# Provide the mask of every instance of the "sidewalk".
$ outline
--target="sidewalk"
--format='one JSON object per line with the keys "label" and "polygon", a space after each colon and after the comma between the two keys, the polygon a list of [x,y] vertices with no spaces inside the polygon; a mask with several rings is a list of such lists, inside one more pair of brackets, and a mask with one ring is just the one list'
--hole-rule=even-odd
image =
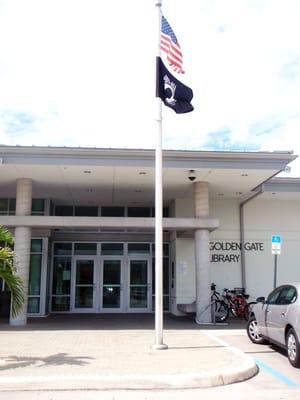
{"label": "sidewalk", "polygon": [[256,374],[257,368],[252,359],[215,338],[205,326],[200,327],[190,320],[166,318],[164,334],[164,341],[168,346],[167,350],[156,351],[151,348],[154,338],[153,316],[95,315],[71,317],[62,315],[45,319],[33,320],[24,328],[13,328],[0,322],[0,390],[28,390],[33,387],[37,390],[70,389],[147,389],[196,388],[222,385],[245,380]]}

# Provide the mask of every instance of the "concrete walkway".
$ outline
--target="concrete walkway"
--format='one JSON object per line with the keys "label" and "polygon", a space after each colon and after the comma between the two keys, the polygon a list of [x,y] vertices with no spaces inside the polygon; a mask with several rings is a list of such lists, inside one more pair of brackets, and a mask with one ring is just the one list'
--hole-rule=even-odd
{"label": "concrete walkway", "polygon": [[223,385],[248,379],[257,373],[257,368],[252,358],[214,338],[210,326],[200,328],[194,321],[184,318],[165,317],[164,341],[169,346],[168,350],[154,351],[151,347],[154,340],[154,319],[152,315],[126,315],[87,315],[53,316],[43,319],[32,319],[25,328],[10,327],[7,323],[0,322],[0,390],[28,390],[33,387],[37,390],[70,389],[153,389],[196,388]]}

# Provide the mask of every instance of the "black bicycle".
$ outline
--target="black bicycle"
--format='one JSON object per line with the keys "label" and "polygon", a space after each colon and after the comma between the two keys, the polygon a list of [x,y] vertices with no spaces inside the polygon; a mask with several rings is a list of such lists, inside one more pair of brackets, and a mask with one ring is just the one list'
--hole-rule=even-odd
{"label": "black bicycle", "polygon": [[211,297],[212,311],[212,315],[214,322],[222,322],[226,321],[229,315],[229,308],[224,299],[224,296],[216,290],[216,286],[213,282],[211,285],[211,290],[212,292]]}

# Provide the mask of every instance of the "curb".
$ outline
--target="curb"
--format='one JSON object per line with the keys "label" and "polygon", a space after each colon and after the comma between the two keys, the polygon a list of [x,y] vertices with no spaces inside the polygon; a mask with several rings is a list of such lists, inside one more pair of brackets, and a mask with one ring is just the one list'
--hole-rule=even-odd
{"label": "curb", "polygon": [[111,376],[103,375],[40,376],[0,377],[0,381],[1,391],[18,390],[34,385],[35,390],[40,389],[64,389],[72,387],[73,390],[90,388],[107,390],[154,389],[188,389],[205,388],[226,385],[246,380],[257,374],[258,368],[253,358],[230,346],[221,340],[212,336],[207,335],[212,339],[226,347],[226,349],[235,353],[241,357],[242,361],[238,367],[218,368],[208,371],[200,373],[157,374],[137,375],[115,375]]}
{"label": "curb", "polygon": [[[228,367],[216,368],[210,369],[206,371],[186,373],[145,374],[117,375],[95,374],[75,375],[56,375],[0,376],[0,391],[21,390],[31,390],[32,386],[36,390],[45,390],[49,389],[64,390],[72,388],[73,390],[86,389],[119,390],[166,389],[188,389],[205,388],[226,385],[243,381],[249,379],[257,374],[258,368],[253,358],[240,350],[230,345],[220,338],[215,336],[208,331],[202,331],[201,333],[224,349],[221,351],[231,352],[238,357],[238,365],[232,367],[228,361]],[[0,366],[6,363],[4,359],[0,360]]]}

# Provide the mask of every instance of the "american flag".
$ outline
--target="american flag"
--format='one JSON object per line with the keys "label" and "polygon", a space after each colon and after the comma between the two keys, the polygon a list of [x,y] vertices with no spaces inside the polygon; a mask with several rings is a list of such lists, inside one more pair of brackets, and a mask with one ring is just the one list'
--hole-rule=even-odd
{"label": "american flag", "polygon": [[161,50],[167,54],[167,62],[175,72],[184,74],[183,66],[183,62],[181,49],[177,39],[171,27],[165,17],[162,14],[161,19],[161,33],[160,46]]}

